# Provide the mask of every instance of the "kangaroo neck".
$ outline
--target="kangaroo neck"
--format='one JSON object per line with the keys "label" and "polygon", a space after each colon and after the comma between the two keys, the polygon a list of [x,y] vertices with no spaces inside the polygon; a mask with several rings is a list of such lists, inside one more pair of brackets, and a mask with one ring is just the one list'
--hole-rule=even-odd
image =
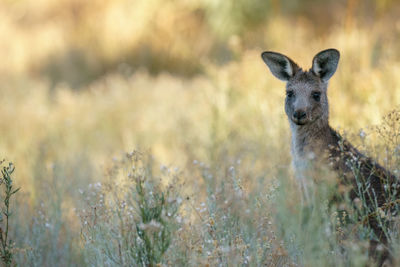
{"label": "kangaroo neck", "polygon": [[292,134],[292,151],[299,156],[305,155],[307,153],[313,153],[317,155],[321,152],[321,149],[328,146],[329,141],[329,137],[331,134],[331,129],[328,120],[324,119],[318,119],[312,123],[304,125],[298,125],[291,121],[290,122],[290,126]]}

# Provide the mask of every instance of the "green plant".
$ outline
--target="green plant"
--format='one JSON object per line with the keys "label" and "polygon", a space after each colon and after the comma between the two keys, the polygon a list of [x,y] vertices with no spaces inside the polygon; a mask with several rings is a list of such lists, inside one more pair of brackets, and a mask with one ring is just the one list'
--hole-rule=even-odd
{"label": "green plant", "polygon": [[[13,260],[13,243],[11,239],[9,239],[9,219],[11,215],[10,206],[10,200],[13,195],[18,192],[20,188],[14,189],[12,183],[12,178],[11,176],[15,169],[14,165],[10,162],[9,165],[2,168],[1,173],[2,177],[1,178],[0,183],[3,187],[3,198],[4,196],[2,211],[0,215],[0,241],[1,245],[0,252],[2,262],[7,266],[10,266]],[[4,163],[4,160],[0,162],[0,165]]]}
{"label": "green plant", "polygon": [[[138,237],[135,241],[137,251],[135,254],[136,261],[152,265],[156,263],[160,263],[164,254],[167,250],[171,242],[171,235],[172,231],[169,226],[169,224],[165,216],[168,210],[168,217],[175,216],[178,207],[174,206],[171,211],[171,208],[165,197],[167,193],[163,192],[158,192],[148,195],[148,192],[144,186],[144,181],[139,178],[136,185],[136,192],[138,195],[136,202],[139,208],[139,215],[141,219],[135,223]],[[146,230],[150,228],[154,228],[150,231]]]}

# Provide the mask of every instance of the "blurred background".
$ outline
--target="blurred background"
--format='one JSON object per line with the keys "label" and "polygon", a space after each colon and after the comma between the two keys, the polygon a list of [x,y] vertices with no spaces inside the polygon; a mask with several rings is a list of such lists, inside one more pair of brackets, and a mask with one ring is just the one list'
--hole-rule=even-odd
{"label": "blurred background", "polygon": [[[79,244],[79,222],[73,210],[79,206],[79,189],[102,180],[104,170],[115,157],[133,149],[148,151],[162,163],[186,169],[196,160],[217,166],[236,158],[248,163],[246,170],[263,170],[290,165],[289,144],[290,133],[284,112],[284,84],[272,76],[260,58],[261,51],[270,50],[286,54],[307,70],[315,53],[327,48],[336,48],[342,53],[339,67],[329,86],[331,125],[354,134],[380,123],[382,116],[400,105],[400,0],[231,0],[89,0],[1,0],[0,5],[0,155],[16,165],[15,183],[22,188],[19,194],[19,211],[33,220],[23,222],[16,234],[18,244],[42,249],[35,253],[45,256],[45,251],[59,251],[42,259],[45,263],[82,260],[74,244]],[[35,224],[42,225],[41,235],[48,234],[47,238],[34,234]],[[53,220],[58,230],[45,228],[45,221]],[[48,216],[40,217],[37,210],[47,210]],[[190,178],[186,183],[189,193],[192,186]]]}

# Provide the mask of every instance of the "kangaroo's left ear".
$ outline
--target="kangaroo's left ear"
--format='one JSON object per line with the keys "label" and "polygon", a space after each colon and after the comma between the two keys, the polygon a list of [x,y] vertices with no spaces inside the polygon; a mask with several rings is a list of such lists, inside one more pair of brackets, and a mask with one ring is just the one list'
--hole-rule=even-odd
{"label": "kangaroo's left ear", "polygon": [[327,82],[333,75],[336,71],[338,64],[340,56],[340,54],[338,50],[334,49],[328,49],[320,52],[313,58],[312,69],[313,73],[316,75],[320,77],[323,82]]}

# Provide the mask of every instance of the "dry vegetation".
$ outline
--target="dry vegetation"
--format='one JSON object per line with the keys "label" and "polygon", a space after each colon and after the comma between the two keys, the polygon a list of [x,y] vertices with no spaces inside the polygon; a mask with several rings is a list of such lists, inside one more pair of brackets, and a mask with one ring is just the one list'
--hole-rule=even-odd
{"label": "dry vegetation", "polygon": [[[0,1],[0,132],[0,155],[15,164],[14,183],[21,188],[11,205],[10,230],[14,263],[21,266],[142,265],[234,266],[240,265],[324,266],[328,265],[361,266],[367,261],[367,248],[370,231],[354,223],[343,225],[337,207],[329,203],[333,184],[319,184],[314,203],[307,205],[301,203],[290,174],[289,131],[283,108],[284,85],[270,75],[260,57],[263,50],[280,51],[298,60],[300,65],[308,68],[315,53],[330,46],[340,50],[342,57],[329,89],[331,124],[347,135],[363,151],[376,158],[398,175],[400,160],[399,112],[400,94],[400,22],[397,16],[400,9],[398,1],[308,1],[251,0],[225,1],[198,0],[192,1],[70,0]],[[393,254],[398,255],[400,240],[394,226],[390,231]],[[329,173],[320,172],[320,176],[331,177]]]}

